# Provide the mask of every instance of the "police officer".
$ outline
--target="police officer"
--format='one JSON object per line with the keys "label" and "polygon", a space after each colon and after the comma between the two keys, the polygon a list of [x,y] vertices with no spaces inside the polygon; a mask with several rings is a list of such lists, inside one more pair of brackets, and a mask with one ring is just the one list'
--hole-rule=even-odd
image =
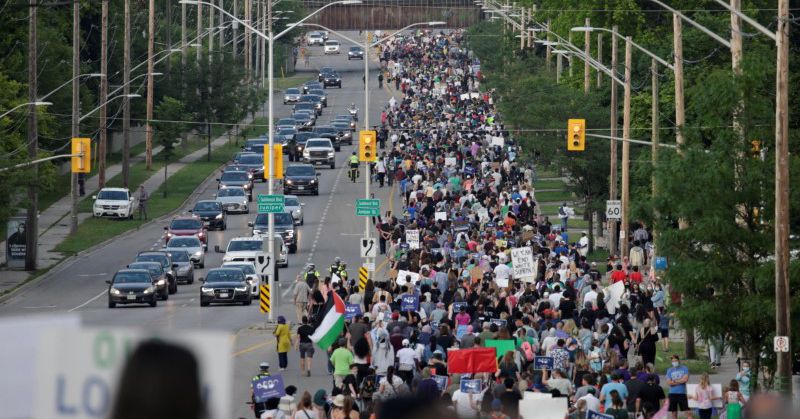
{"label": "police officer", "polygon": [[251,397],[256,418],[260,418],[262,413],[267,410],[266,407],[266,400],[260,402],[256,402],[255,395],[253,388],[258,381],[266,377],[270,377],[269,368],[269,363],[265,362],[261,362],[259,366],[260,370],[251,380]]}
{"label": "police officer", "polygon": [[315,269],[315,265],[312,263],[310,263],[307,268],[307,270],[304,275],[304,279],[310,288],[313,289],[317,282],[320,278],[320,273]]}
{"label": "police officer", "polygon": [[336,256],[334,263],[329,267],[329,270],[331,277],[335,274],[336,275],[343,280],[346,280],[347,276],[346,269],[346,264],[342,263],[341,258]]}
{"label": "police officer", "polygon": [[351,172],[355,170],[356,176],[351,175],[351,179],[354,183],[355,182],[355,178],[360,176],[360,173],[358,173],[359,162],[359,158],[357,155],[356,151],[353,151],[351,156],[349,158],[349,164]]}

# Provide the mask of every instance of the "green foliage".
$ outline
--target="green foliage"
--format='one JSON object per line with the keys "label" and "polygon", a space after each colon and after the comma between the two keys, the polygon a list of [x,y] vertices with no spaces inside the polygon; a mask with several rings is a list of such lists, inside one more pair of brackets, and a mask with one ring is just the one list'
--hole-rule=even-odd
{"label": "green foliage", "polygon": [[187,128],[187,124],[174,121],[184,121],[188,116],[181,101],[171,97],[165,96],[156,108],[154,114],[157,121],[152,124],[154,129],[156,138],[158,142],[163,148],[160,154],[169,161],[174,153],[174,146],[176,142],[180,140],[179,137]]}

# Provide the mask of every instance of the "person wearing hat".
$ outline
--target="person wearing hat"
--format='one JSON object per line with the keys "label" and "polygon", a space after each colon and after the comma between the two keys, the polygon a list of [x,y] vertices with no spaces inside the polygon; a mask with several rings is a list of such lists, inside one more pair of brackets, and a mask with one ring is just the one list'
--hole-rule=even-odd
{"label": "person wearing hat", "polygon": [[313,397],[313,408],[315,415],[314,419],[323,419],[328,417],[328,413],[331,407],[328,402],[327,392],[323,389],[318,389],[315,393]]}
{"label": "person wearing hat", "polygon": [[279,358],[279,367],[281,371],[285,371],[288,365],[288,352],[291,346],[290,331],[284,316],[280,315],[278,318],[278,324],[272,334],[276,337],[277,345],[277,350]]}
{"label": "person wearing hat", "polygon": [[259,365],[259,372],[251,378],[251,399],[256,417],[260,417],[262,413],[266,410],[266,400],[260,401],[256,401],[255,394],[253,390],[256,384],[264,378],[270,376],[269,370],[270,364],[267,362],[261,362]]}
{"label": "person wearing hat", "polygon": [[333,400],[333,407],[330,413],[330,419],[359,419],[359,413],[354,408],[354,404],[353,400],[350,396],[346,396],[342,394],[336,395]]}
{"label": "person wearing hat", "polygon": [[398,360],[398,368],[397,375],[399,376],[410,386],[415,370],[418,368],[420,360],[419,355],[411,346],[409,339],[402,339],[402,348],[395,353]]}

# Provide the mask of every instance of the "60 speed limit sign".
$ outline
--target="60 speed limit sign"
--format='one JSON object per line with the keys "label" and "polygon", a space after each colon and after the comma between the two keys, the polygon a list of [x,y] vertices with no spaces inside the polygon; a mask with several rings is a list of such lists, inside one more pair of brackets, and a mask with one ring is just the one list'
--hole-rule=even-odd
{"label": "60 speed limit sign", "polygon": [[606,219],[621,219],[621,200],[607,200],[606,209]]}

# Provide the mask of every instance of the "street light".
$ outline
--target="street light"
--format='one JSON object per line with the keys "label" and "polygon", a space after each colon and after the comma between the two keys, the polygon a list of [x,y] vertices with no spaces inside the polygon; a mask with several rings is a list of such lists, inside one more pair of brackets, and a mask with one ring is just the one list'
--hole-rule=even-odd
{"label": "street light", "polygon": [[14,111],[22,107],[27,106],[33,105],[36,106],[48,106],[53,104],[50,102],[38,101],[34,101],[36,102],[29,102],[20,104],[3,113],[4,114],[0,114],[0,118],[2,118]]}
{"label": "street light", "polygon": [[102,77],[105,75],[101,73],[86,73],[88,74],[83,74],[72,78],[56,88],[52,91],[41,97],[38,99],[41,101],[46,99],[57,91],[74,81],[75,79],[84,78],[89,78]]}
{"label": "street light", "polygon": [[118,95],[110,98],[105,102],[99,105],[99,106],[85,114],[80,117],[79,122],[81,122],[85,119],[92,114],[96,112],[109,103],[114,100],[120,98],[138,98],[142,96],[139,94],[128,94],[126,95]]}
{"label": "street light", "polygon": [[[268,133],[269,158],[270,162],[268,166],[268,194],[274,194],[274,166],[271,162],[274,142],[274,112],[273,108],[274,88],[274,79],[273,75],[274,69],[274,41],[278,39],[320,12],[325,9],[335,5],[353,5],[362,4],[362,0],[342,0],[329,3],[309,14],[299,21],[289,25],[282,31],[277,34],[273,34],[271,22],[268,27],[269,34],[265,34],[247,22],[242,20],[225,10],[217,4],[200,0],[180,0],[178,4],[197,5],[204,5],[215,8],[233,20],[267,41],[268,47]],[[271,258],[274,253],[274,214],[268,213],[268,251]],[[271,263],[268,279],[268,285],[273,295],[278,295],[274,290],[275,263]],[[272,321],[274,317],[274,310],[270,310],[268,320]]]}

